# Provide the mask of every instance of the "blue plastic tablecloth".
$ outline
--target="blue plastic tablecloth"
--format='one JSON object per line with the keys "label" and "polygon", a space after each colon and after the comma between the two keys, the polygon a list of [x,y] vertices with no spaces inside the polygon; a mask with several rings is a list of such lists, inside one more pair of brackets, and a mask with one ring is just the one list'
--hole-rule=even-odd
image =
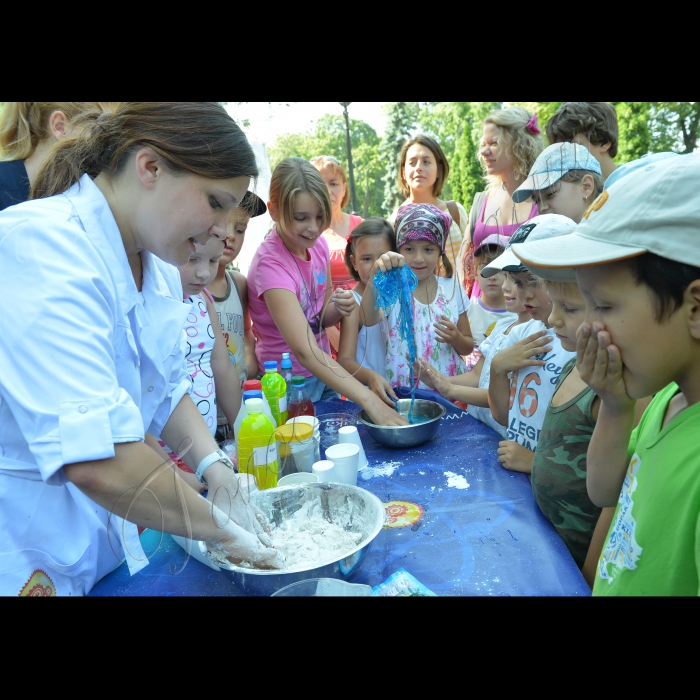
{"label": "blue plastic tablecloth", "polygon": [[[370,465],[358,478],[358,484],[376,495],[384,502],[407,502],[423,509],[422,518],[409,526],[381,530],[354,581],[375,586],[403,567],[437,595],[590,595],[590,590],[560,537],[538,509],[527,475],[504,470],[495,456],[500,436],[447,401],[440,401],[448,410],[433,441],[411,450],[390,450],[375,444],[360,424],[359,429]],[[147,555],[154,551],[149,565],[131,578],[124,565],[98,583],[90,595],[240,595],[239,591],[221,574],[190,558],[183,570],[184,552],[169,536],[156,533],[149,530],[141,536]],[[336,399],[316,404],[317,415],[334,412],[357,412],[357,405]],[[419,391],[416,396],[440,400],[434,394]]]}

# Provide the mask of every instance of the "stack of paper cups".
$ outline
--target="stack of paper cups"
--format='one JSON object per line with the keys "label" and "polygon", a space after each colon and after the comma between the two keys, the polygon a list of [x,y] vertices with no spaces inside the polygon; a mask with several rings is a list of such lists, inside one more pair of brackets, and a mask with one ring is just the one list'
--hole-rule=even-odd
{"label": "stack of paper cups", "polygon": [[327,447],[326,452],[328,459],[332,460],[336,473],[336,480],[342,484],[357,485],[357,481],[359,457],[359,447],[351,443],[338,443],[338,444]]}
{"label": "stack of paper cups", "polygon": [[357,429],[355,426],[346,426],[340,428],[338,432],[338,443],[340,444],[345,443],[354,444],[359,447],[359,457],[358,470],[360,471],[368,465],[368,461]]}

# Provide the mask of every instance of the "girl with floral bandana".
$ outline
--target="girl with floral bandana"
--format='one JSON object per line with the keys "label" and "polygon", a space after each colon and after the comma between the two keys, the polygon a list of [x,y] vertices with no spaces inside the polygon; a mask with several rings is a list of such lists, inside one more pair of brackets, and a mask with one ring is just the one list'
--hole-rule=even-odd
{"label": "girl with floral bandana", "polygon": [[[416,358],[423,358],[447,376],[456,376],[467,371],[462,356],[472,352],[474,343],[467,315],[469,301],[466,293],[453,277],[453,269],[445,253],[445,245],[452,221],[451,217],[434,205],[414,203],[399,207],[395,222],[397,252],[385,253],[376,261],[370,280],[379,269],[383,272],[408,265],[419,281],[413,293],[412,310]],[[410,386],[412,372],[407,356],[409,343],[398,335],[398,318],[400,310],[398,302],[390,312],[387,325],[386,360],[386,377],[393,386]],[[374,310],[374,294],[364,294],[362,311],[367,319],[365,325],[371,326],[380,321],[383,312]],[[445,277],[439,277],[434,273],[440,259],[445,270]],[[417,380],[417,388],[430,389],[427,385]]]}

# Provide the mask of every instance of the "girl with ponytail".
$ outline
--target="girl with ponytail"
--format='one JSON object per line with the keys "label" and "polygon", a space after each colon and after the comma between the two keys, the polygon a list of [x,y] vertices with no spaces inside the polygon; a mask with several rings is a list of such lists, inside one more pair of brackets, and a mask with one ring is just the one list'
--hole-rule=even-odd
{"label": "girl with ponytail", "polygon": [[[191,308],[182,304],[182,289],[175,265],[184,265],[195,250],[214,237],[224,242],[229,212],[240,204],[258,171],[253,152],[243,133],[218,103],[151,103],[121,103],[113,113],[94,113],[76,118],[74,135],[58,143],[32,185],[33,199],[0,212],[0,277],[26,305],[5,305],[0,343],[0,362],[13,370],[0,375],[0,530],[5,534],[0,546],[0,594],[53,593],[71,595],[88,593],[94,583],[125,560],[132,574],[149,563],[139,546],[136,524],[207,542],[237,563],[243,560],[260,567],[279,567],[277,551],[264,546],[266,521],[253,508],[190,397],[191,385],[186,371],[183,326]],[[209,489],[209,503],[179,478],[176,468],[144,438],[147,432],[172,446]]]}

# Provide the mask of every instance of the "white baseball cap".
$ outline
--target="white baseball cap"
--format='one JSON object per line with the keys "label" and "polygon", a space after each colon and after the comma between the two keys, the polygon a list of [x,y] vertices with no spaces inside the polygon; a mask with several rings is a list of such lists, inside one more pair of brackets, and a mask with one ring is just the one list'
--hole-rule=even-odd
{"label": "white baseball cap", "polygon": [[546,214],[536,216],[523,224],[510,236],[508,248],[497,258],[482,269],[481,275],[486,278],[494,275],[502,270],[510,272],[526,272],[528,268],[523,263],[513,252],[513,246],[519,244],[524,245],[524,241],[539,241],[544,244],[551,238],[568,233],[574,229],[576,225],[574,221],[568,217],[557,214]]}
{"label": "white baseball cap", "polygon": [[530,268],[572,268],[603,264],[633,257],[649,252],[674,261],[700,267],[700,197],[697,192],[700,181],[700,152],[673,158],[661,159],[639,168],[605,190],[591,205],[573,232],[562,241],[514,242],[511,250]]}

